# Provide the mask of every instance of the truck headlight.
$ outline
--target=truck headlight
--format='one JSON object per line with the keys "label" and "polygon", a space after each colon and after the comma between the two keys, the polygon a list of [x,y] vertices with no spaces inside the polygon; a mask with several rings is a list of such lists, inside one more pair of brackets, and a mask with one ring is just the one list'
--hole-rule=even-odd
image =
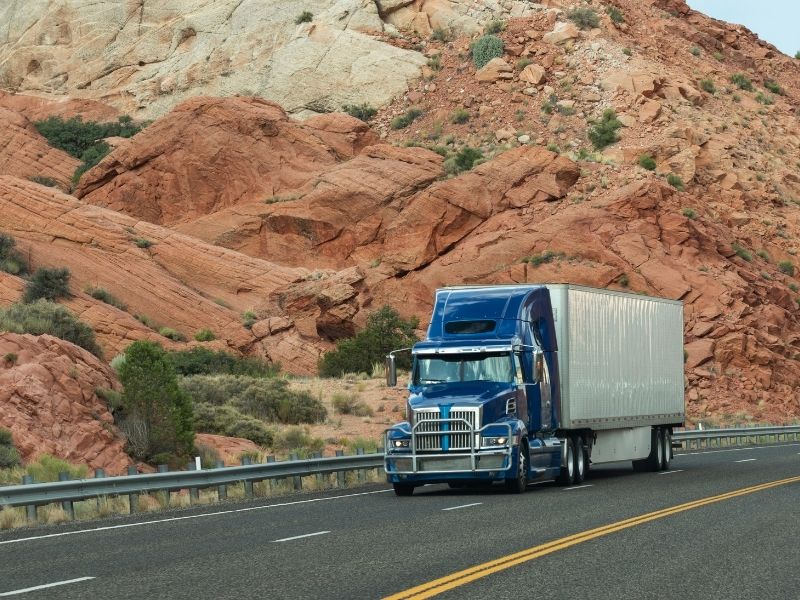
{"label": "truck headlight", "polygon": [[395,448],[408,448],[409,446],[410,441],[408,440],[394,440],[392,443]]}
{"label": "truck headlight", "polygon": [[506,444],[508,440],[507,437],[482,437],[482,446],[501,446]]}

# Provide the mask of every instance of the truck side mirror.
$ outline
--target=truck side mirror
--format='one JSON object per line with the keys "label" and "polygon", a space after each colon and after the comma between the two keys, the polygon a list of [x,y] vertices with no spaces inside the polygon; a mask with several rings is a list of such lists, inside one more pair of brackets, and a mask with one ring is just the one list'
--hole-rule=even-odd
{"label": "truck side mirror", "polygon": [[397,383],[396,359],[394,354],[390,354],[386,356],[385,366],[386,376],[386,383],[388,387],[395,387]]}
{"label": "truck side mirror", "polygon": [[543,379],[544,363],[544,359],[543,354],[540,350],[534,353],[534,372],[535,382],[539,382]]}

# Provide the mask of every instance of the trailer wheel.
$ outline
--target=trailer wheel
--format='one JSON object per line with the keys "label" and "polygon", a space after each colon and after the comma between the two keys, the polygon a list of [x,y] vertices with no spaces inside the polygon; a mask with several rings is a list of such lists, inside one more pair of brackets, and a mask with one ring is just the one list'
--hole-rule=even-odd
{"label": "trailer wheel", "polygon": [[664,470],[669,470],[672,455],[671,440],[671,435],[668,429],[664,428],[662,431],[661,439],[663,443],[663,447],[661,469]]}
{"label": "trailer wheel", "polygon": [[506,479],[505,482],[506,490],[511,493],[523,493],[527,487],[527,474],[528,456],[527,445],[524,441],[520,443],[518,453],[518,467],[516,475],[513,479]]}
{"label": "trailer wheel", "polygon": [[649,471],[657,471],[662,470],[664,449],[663,440],[663,430],[657,427],[652,429],[651,434],[651,451],[647,461],[647,467]]}
{"label": "trailer wheel", "polygon": [[574,484],[580,484],[585,480],[587,467],[587,459],[585,447],[580,436],[573,437],[575,466],[574,469]]}
{"label": "trailer wheel", "polygon": [[414,486],[410,484],[394,483],[393,485],[394,491],[397,496],[413,496]]}
{"label": "trailer wheel", "polygon": [[574,444],[571,438],[566,440],[566,465],[561,468],[560,473],[556,479],[556,481],[559,485],[566,486],[573,485],[575,478],[575,457]]}

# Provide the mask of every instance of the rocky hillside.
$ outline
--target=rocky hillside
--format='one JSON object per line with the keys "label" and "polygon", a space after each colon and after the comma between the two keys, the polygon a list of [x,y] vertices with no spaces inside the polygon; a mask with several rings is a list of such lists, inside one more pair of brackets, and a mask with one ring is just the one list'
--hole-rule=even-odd
{"label": "rocky hillside", "polygon": [[[18,75],[4,84],[9,90],[102,99],[124,113],[164,115],[83,176],[72,196],[18,179],[31,176],[17,165],[0,178],[0,228],[13,234],[36,265],[69,266],[78,285],[102,285],[124,300],[129,309],[99,317],[96,301],[78,295],[71,301],[112,354],[136,337],[157,335],[132,317],[144,312],[189,335],[203,327],[213,327],[222,346],[275,359],[294,372],[312,372],[320,352],[361,324],[373,308],[386,302],[425,321],[435,287],[450,283],[570,282],[682,299],[685,307],[687,397],[691,416],[779,421],[800,417],[800,331],[796,256],[800,231],[800,61],[783,55],[744,28],[709,19],[676,0],[533,4],[512,2],[364,2],[292,3],[292,10],[314,12],[311,22],[299,23],[276,3],[233,3],[255,16],[245,24],[226,2],[203,3],[180,15],[142,10],[123,16],[104,55],[70,70],[72,57],[95,42],[71,32],[97,15],[105,3],[69,4],[51,0],[31,8],[12,2],[11,20],[0,49],[0,66]],[[342,79],[334,94],[317,71],[295,70],[284,49],[297,58],[319,55],[296,49],[318,43],[331,50],[318,66],[333,74],[341,51],[356,66],[361,55],[340,45],[355,40],[379,51],[371,65],[393,65],[369,85]],[[481,70],[474,65],[469,49],[480,26],[495,29],[504,49]],[[296,123],[286,113],[308,116],[347,103],[366,103],[380,109],[369,125],[341,114],[326,114]],[[247,32],[259,23],[266,33],[268,12],[290,36],[272,35],[272,45]],[[257,78],[260,84],[249,92],[280,101],[281,105],[254,98],[186,98],[201,93],[220,97],[240,93]],[[274,86],[291,70],[297,90],[292,98]],[[597,144],[598,124],[609,109],[610,138]],[[259,316],[252,330],[242,326],[241,313],[253,309]],[[575,7],[594,10],[595,24],[570,14]],[[319,90],[329,103],[309,102],[307,89]],[[42,140],[14,115],[19,125],[38,145]],[[24,61],[39,61],[25,77]],[[20,43],[36,35],[40,46]],[[351,68],[349,77],[372,72]],[[200,54],[209,64],[197,69]]]}

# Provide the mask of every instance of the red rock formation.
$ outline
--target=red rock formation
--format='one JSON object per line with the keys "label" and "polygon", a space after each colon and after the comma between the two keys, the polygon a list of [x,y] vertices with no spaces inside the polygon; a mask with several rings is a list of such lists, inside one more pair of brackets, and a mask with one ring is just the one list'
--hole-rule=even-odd
{"label": "red rock formation", "polygon": [[217,452],[226,466],[241,465],[241,455],[244,453],[259,453],[262,449],[258,445],[251,441],[246,439],[205,433],[198,433],[195,437],[195,445],[198,447],[207,447]]}
{"label": "red rock formation", "polygon": [[103,468],[111,475],[123,474],[132,461],[124,452],[124,442],[104,401],[98,398],[95,392],[97,388],[120,389],[115,374],[108,366],[88,352],[72,344],[47,335],[37,336],[0,333],[0,426],[11,430],[14,444],[26,463],[45,453],[93,468]]}

